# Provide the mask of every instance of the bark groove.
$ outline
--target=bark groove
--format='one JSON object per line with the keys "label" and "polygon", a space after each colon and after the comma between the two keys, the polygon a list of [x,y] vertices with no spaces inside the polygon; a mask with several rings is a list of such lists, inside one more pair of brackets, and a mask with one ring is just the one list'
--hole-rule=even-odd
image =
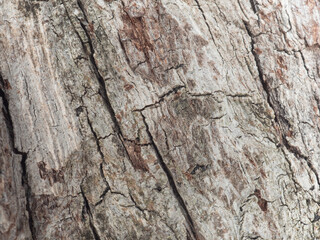
{"label": "bark groove", "polygon": [[132,0],[110,1],[68,0],[34,1],[13,0],[0,2],[0,173],[0,240],[15,239],[266,239],[320,239],[320,180],[319,176],[320,162],[320,48],[320,4],[316,1],[252,0],[248,1],[232,0],[205,1],[201,0]]}

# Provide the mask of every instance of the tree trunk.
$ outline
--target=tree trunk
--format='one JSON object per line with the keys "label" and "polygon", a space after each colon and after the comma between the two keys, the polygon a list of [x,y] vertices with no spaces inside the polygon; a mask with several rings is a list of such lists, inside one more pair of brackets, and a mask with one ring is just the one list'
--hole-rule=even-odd
{"label": "tree trunk", "polygon": [[320,182],[318,174],[320,170],[320,64],[320,3],[315,0],[295,1],[273,0],[176,0],[37,0],[0,0],[0,138],[0,239],[192,239],[320,239]]}

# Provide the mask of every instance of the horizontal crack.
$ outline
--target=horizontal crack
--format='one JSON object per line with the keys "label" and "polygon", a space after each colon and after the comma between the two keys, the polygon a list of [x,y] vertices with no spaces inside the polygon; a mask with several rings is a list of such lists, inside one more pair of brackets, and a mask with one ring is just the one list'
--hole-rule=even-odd
{"label": "horizontal crack", "polygon": [[179,85],[181,86],[177,86],[172,89],[166,93],[161,95],[157,101],[151,104],[149,104],[140,109],[134,109],[133,112],[139,112],[143,111],[147,108],[154,106],[155,106],[160,103],[164,101],[164,98],[172,94],[172,93],[176,93],[181,89],[186,87],[183,85]]}

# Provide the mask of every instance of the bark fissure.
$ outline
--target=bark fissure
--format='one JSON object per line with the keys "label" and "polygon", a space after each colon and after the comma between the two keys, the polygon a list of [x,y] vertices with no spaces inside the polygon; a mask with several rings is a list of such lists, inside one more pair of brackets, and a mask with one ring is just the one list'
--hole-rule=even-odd
{"label": "bark fissure", "polygon": [[[199,2],[199,0],[194,0],[196,3],[198,8],[201,13],[208,30],[210,35],[210,37],[214,45],[217,47],[215,40],[213,36],[213,34],[210,26],[207,20],[207,18]],[[217,51],[222,60],[223,62],[224,60],[224,59],[218,48],[217,49]]]}
{"label": "bark fissure", "polygon": [[161,95],[157,101],[153,103],[147,105],[140,109],[134,109],[133,112],[139,112],[143,111],[148,108],[151,107],[156,106],[162,102],[164,101],[165,97],[172,95],[170,94],[175,94],[181,89],[186,88],[186,86],[182,85],[178,86],[177,86],[170,90],[166,93]]}
{"label": "bark fissure", "polygon": [[[270,86],[268,85],[267,81],[264,80],[264,76],[260,60],[258,54],[255,50],[255,45],[256,43],[254,39],[255,37],[247,23],[244,20],[244,25],[248,35],[250,37],[251,41],[251,52],[254,58],[258,73],[259,79],[263,88],[263,89],[267,96],[267,100],[268,104],[272,109],[274,113],[275,119],[274,117],[275,123],[275,124],[279,126],[280,132],[280,141],[281,145],[285,147],[288,151],[292,153],[296,158],[305,160],[308,166],[313,173],[314,173],[318,186],[320,186],[320,179],[316,170],[313,165],[310,161],[309,157],[302,154],[300,150],[296,147],[291,145],[288,141],[285,133],[282,131],[281,126],[281,120],[284,121],[287,126],[290,127],[290,123],[288,121],[284,116],[280,115],[276,108],[272,102],[271,98],[272,98],[270,90]],[[304,65],[308,74],[308,71],[305,65],[304,59],[302,53],[300,52],[302,58],[304,63]]]}
{"label": "bark fissure", "polygon": [[296,51],[300,54],[303,64],[303,65],[309,78],[315,80],[315,78],[310,75],[310,72],[308,67],[307,67],[305,58],[302,52],[302,50],[298,50],[300,51]]}
{"label": "bark fissure", "polygon": [[[115,129],[118,134],[122,135],[121,129],[119,124],[116,118],[115,113],[110,101],[109,97],[107,93],[106,86],[104,79],[100,73],[94,56],[95,52],[93,45],[93,43],[89,32],[87,29],[86,25],[90,25],[82,3],[80,0],[77,0],[77,3],[83,15],[85,20],[85,25],[79,18],[79,23],[85,34],[87,38],[87,42],[85,43],[78,32],[75,28],[73,24],[66,6],[65,5],[63,1],[63,3],[65,7],[67,15],[78,37],[82,44],[83,48],[85,52],[89,57],[90,62],[93,69],[93,71],[98,81],[99,85],[99,93],[102,98],[103,98],[105,105],[106,105],[114,125]],[[88,50],[86,47],[86,43],[88,44],[89,48]]]}
{"label": "bark fissure", "polygon": [[[83,5],[80,0],[77,1],[79,7],[83,14],[86,21],[86,25],[84,24],[79,20],[80,24],[86,35],[88,40],[89,49],[89,53],[88,51],[83,44],[85,50],[89,57],[89,59],[95,75],[98,81],[100,87],[99,88],[99,92],[102,98],[103,99],[115,128],[115,130],[124,149],[129,160],[132,162],[132,160],[125,144],[125,142],[123,134],[119,123],[116,117],[116,115],[108,95],[106,86],[104,78],[102,76],[99,71],[94,55],[95,52],[92,40],[89,32],[85,26],[90,24],[89,23]],[[82,42],[81,38],[80,39]]]}
{"label": "bark fissure", "polygon": [[200,11],[202,15],[206,25],[211,37],[212,40],[215,44],[215,41],[213,35],[213,34],[209,25],[207,21],[207,19],[201,6],[199,2],[199,0],[195,0],[196,3],[198,8]]}
{"label": "bark fissure", "polygon": [[104,101],[105,105],[106,105],[109,112],[117,133],[121,135],[122,135],[121,129],[119,124],[116,118],[115,113],[108,96],[104,79],[100,73],[94,57],[94,49],[92,41],[90,36],[84,24],[80,22],[80,24],[87,35],[90,52],[88,53],[91,64],[92,67],[100,86],[99,91],[100,94]]}
{"label": "bark fissure", "polygon": [[255,0],[250,0],[251,7],[254,13],[257,14],[258,10],[257,4]]}
{"label": "bark fissure", "polygon": [[155,152],[159,163],[166,175],[170,186],[175,197],[181,208],[192,234],[193,238],[197,240],[200,239],[199,233],[197,231],[195,227],[195,225],[192,218],[182,197],[179,192],[177,187],[173,176],[169,168],[164,161],[159,149],[157,146],[149,129],[149,125],[147,124],[146,119],[142,112],[140,112],[144,122],[148,136]]}
{"label": "bark fissure", "polygon": [[91,220],[89,223],[89,224],[95,239],[96,240],[101,240],[101,239],[98,233],[96,228],[92,222]]}
{"label": "bark fissure", "polygon": [[254,39],[255,37],[253,33],[252,33],[248,24],[249,23],[243,22],[247,33],[251,40],[251,54],[253,55],[255,64],[258,72],[258,76],[263,89],[267,96],[267,101],[269,105],[273,110],[275,113],[275,121],[278,122],[275,109],[271,100],[271,95],[267,81],[264,81],[264,76],[262,68],[259,57],[255,50],[255,45],[256,43]]}
{"label": "bark fissure", "polygon": [[96,240],[101,240],[101,239],[95,226],[93,222],[93,216],[90,205],[85,195],[84,191],[82,187],[82,183],[80,186],[81,194],[83,198],[84,202],[84,206],[87,211],[89,218],[89,226],[95,239]]}
{"label": "bark fissure", "polygon": [[118,34],[118,40],[120,44],[122,50],[123,50],[125,58],[127,62],[129,67],[132,71],[133,73],[134,71],[135,73],[136,67],[135,69],[133,68],[132,68],[129,57],[128,56],[127,52],[124,45],[122,41],[119,32]]}
{"label": "bark fissure", "polygon": [[[8,100],[4,91],[0,88],[0,96],[2,99],[3,103],[3,107],[2,111],[5,118],[6,125],[9,133],[9,136],[10,144],[13,150],[13,153],[21,156],[21,163],[20,161],[22,172],[22,177],[21,181],[22,185],[23,186],[25,191],[26,205],[26,210],[28,214],[28,223],[31,234],[31,236],[33,240],[37,240],[36,231],[33,217],[31,207],[31,198],[32,194],[31,187],[29,183],[27,167],[27,162],[28,154],[27,152],[23,152],[17,149],[15,145],[14,126],[13,123],[9,108],[9,104]],[[0,74],[0,81],[3,82],[2,76]]]}
{"label": "bark fissure", "polygon": [[87,112],[87,122],[91,131],[93,135],[97,146],[97,150],[99,153],[103,161],[105,160],[105,158],[103,152],[102,152],[99,140],[99,136],[98,138],[97,134],[93,128],[91,120],[90,120]]}
{"label": "bark fissure", "polygon": [[100,196],[100,200],[99,201],[95,203],[95,207],[96,206],[100,205],[103,201],[107,193],[110,192],[112,193],[111,188],[104,174],[103,169],[103,163],[100,163],[99,172],[100,170],[100,175],[104,182],[106,186],[105,190],[104,190]]}

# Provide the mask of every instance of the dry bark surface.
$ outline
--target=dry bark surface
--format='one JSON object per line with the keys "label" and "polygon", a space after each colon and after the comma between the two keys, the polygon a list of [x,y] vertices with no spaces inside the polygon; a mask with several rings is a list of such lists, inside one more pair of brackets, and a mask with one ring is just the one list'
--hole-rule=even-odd
{"label": "dry bark surface", "polygon": [[320,239],[320,182],[319,178],[320,164],[320,2],[313,0],[120,0],[0,0],[0,130],[0,239],[96,239],[194,239]]}

